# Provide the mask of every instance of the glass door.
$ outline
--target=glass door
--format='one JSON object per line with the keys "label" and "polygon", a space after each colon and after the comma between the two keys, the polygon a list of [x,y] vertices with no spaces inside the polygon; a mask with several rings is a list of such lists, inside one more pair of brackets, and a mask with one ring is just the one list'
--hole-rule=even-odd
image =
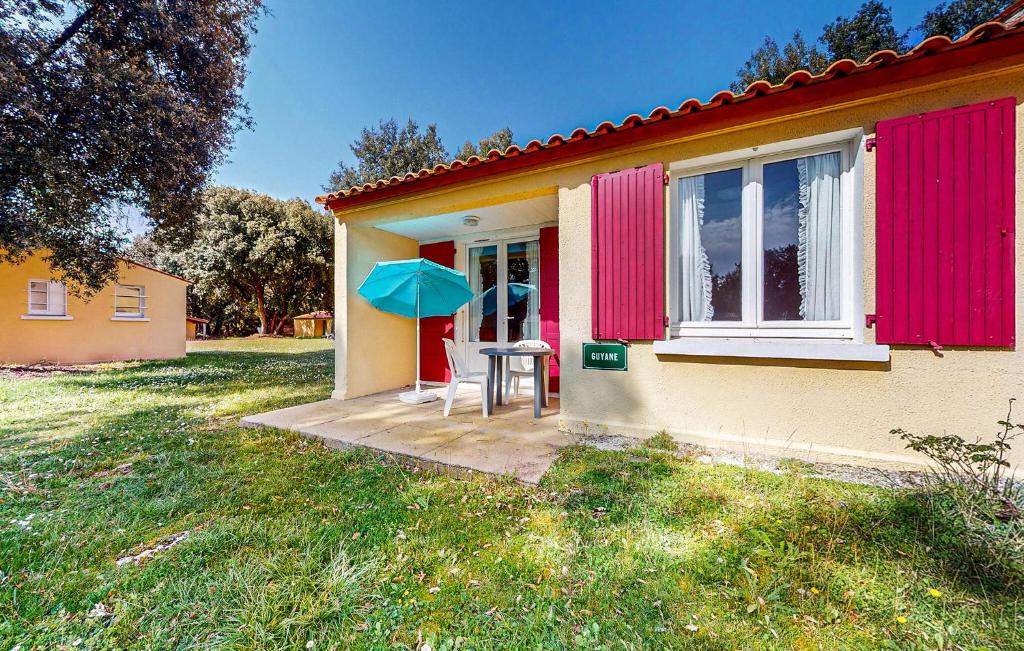
{"label": "glass door", "polygon": [[490,346],[502,346],[526,339],[539,339],[539,240],[535,238],[499,241],[471,246],[467,249],[467,277],[475,297],[468,305],[466,312],[466,360],[472,370],[486,370],[486,358],[479,354],[480,349]]}
{"label": "glass door", "polygon": [[506,283],[505,343],[512,343],[524,340],[534,340],[539,338],[539,239],[532,239],[524,241],[505,243],[506,265],[503,277]]}

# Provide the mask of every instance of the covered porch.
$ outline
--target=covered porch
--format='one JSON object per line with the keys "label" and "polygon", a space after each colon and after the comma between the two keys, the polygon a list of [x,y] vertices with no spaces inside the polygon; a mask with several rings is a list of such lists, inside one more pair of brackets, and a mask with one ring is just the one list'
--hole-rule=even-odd
{"label": "covered porch", "polygon": [[[395,390],[347,400],[325,400],[246,417],[241,420],[244,427],[266,426],[293,431],[337,449],[361,447],[396,457],[402,461],[424,466],[509,476],[526,483],[537,483],[556,458],[558,450],[571,442],[568,435],[558,430],[558,399],[553,399],[541,419],[533,419],[531,400],[524,396],[497,410],[490,419],[481,415],[480,393],[471,387],[461,388],[448,418],[443,417],[443,399],[420,405],[408,405],[399,401]],[[445,388],[428,388],[443,398]]]}
{"label": "covered porch", "polygon": [[[357,289],[376,262],[422,257],[465,273],[475,298],[450,317],[423,318],[420,330],[420,378],[427,387],[445,387],[453,377],[442,340],[451,339],[465,367],[474,372],[486,371],[487,359],[480,350],[528,341],[543,342],[555,351],[549,369],[549,393],[557,398],[560,391],[558,301],[559,251],[557,186],[524,193],[494,197],[462,205],[425,205],[412,213],[407,211],[362,219],[358,214],[338,216],[336,236],[336,272],[337,342],[335,400],[349,400],[389,391],[412,384],[416,378],[416,321],[377,311],[357,294]],[[523,397],[533,396],[533,381],[525,375],[519,378]],[[544,411],[543,416],[558,412],[556,399]],[[503,406],[493,415],[500,418]]]}

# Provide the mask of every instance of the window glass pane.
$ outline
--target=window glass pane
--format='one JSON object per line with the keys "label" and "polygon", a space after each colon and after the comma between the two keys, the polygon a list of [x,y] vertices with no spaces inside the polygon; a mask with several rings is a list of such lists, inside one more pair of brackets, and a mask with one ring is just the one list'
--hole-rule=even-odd
{"label": "window glass pane", "polygon": [[764,188],[763,259],[763,318],[767,321],[827,321],[840,319],[841,282],[841,220],[840,199],[841,157],[838,151],[819,155],[766,164],[763,169]]}
{"label": "window glass pane", "polygon": [[766,164],[763,169],[764,192],[763,259],[763,319],[770,321],[783,321],[800,320],[799,308],[801,300],[797,259],[798,249],[798,229],[799,188],[796,159]]}
{"label": "window glass pane", "polygon": [[48,309],[48,288],[46,282],[36,282],[32,281],[29,286],[29,313],[45,313]]}
{"label": "window glass pane", "polygon": [[681,178],[679,182],[680,214],[679,236],[680,294],[680,319],[685,322],[716,321],[742,321],[742,169],[735,169],[703,175]]}
{"label": "window glass pane", "polygon": [[469,303],[469,317],[468,340],[475,342],[497,342],[497,261],[498,251],[497,246],[490,246],[469,248],[469,281],[475,297]]}
{"label": "window glass pane", "polygon": [[527,339],[539,339],[539,239],[526,242],[507,243],[507,301],[508,323],[507,341],[511,343]]}
{"label": "window glass pane", "polygon": [[133,286],[122,286],[118,285],[115,289],[115,313],[125,315],[141,315],[143,312],[143,291],[141,287]]}

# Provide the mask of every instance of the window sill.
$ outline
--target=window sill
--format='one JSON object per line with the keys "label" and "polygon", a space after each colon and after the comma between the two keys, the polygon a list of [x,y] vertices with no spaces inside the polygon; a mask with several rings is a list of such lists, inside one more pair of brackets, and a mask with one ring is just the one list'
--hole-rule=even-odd
{"label": "window sill", "polygon": [[73,320],[73,317],[68,315],[54,315],[32,314],[27,314],[20,317],[23,320],[39,320],[62,321],[68,321]]}
{"label": "window sill", "polygon": [[147,317],[111,317],[110,321],[129,322],[149,322],[151,319]]}
{"label": "window sill", "polygon": [[787,341],[752,339],[718,338],[678,338],[670,340],[654,342],[654,354],[667,355],[757,358],[844,361],[889,362],[889,346],[848,342],[836,342],[801,340],[803,341]]}

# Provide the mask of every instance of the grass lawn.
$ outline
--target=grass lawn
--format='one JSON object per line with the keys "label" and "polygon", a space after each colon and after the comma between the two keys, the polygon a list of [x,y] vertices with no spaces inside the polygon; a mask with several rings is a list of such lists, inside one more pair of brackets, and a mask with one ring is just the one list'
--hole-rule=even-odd
{"label": "grass lawn", "polygon": [[[109,365],[95,372],[26,379],[0,379],[0,649],[245,648],[345,649],[384,648],[482,649],[985,648],[1024,648],[1024,601],[1019,591],[977,584],[959,575],[939,540],[917,530],[915,504],[892,491],[693,462],[651,448],[623,454],[570,447],[538,489],[494,479],[461,480],[382,463],[367,452],[333,452],[278,431],[240,429],[239,416],[329,396],[334,357],[326,341],[274,339],[199,343],[183,361]],[[117,562],[162,544],[170,546],[138,561]]]}

